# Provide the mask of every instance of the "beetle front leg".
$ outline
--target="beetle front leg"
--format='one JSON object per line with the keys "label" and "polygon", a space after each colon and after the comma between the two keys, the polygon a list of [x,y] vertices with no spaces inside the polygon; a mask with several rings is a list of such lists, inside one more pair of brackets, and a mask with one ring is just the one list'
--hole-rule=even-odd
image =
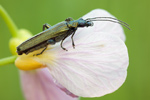
{"label": "beetle front leg", "polygon": [[46,27],[47,29],[51,27],[52,26],[47,23],[46,22],[43,26],[43,31],[44,31]]}

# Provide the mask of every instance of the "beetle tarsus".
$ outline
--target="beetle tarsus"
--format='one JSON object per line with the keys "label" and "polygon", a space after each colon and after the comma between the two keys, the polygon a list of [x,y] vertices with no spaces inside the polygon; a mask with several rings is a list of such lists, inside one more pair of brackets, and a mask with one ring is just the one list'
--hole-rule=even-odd
{"label": "beetle tarsus", "polygon": [[62,46],[63,40],[61,42],[61,48],[66,51],[69,51],[67,49]]}
{"label": "beetle tarsus", "polygon": [[66,48],[62,47],[61,47],[63,50],[68,51]]}
{"label": "beetle tarsus", "polygon": [[75,49],[75,45],[76,44],[72,43],[73,48]]}

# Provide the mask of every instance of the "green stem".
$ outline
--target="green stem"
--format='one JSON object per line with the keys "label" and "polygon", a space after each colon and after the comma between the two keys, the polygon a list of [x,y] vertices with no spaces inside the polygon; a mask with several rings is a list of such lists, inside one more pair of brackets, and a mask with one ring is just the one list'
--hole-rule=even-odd
{"label": "green stem", "polygon": [[12,37],[16,37],[18,32],[18,28],[17,27],[13,21],[4,8],[0,5],[0,14],[6,23],[12,35]]}
{"label": "green stem", "polygon": [[15,56],[17,55],[5,58],[0,59],[0,66],[2,66],[8,64],[14,63],[15,59],[16,61],[17,56]]}

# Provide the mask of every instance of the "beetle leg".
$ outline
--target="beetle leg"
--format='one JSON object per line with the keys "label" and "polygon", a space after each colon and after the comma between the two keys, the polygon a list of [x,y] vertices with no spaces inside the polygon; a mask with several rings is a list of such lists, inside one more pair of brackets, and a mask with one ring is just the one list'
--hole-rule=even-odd
{"label": "beetle leg", "polygon": [[44,31],[46,27],[47,29],[51,27],[52,26],[47,23],[46,22],[43,26],[43,31]]}
{"label": "beetle leg", "polygon": [[47,45],[40,53],[36,54],[32,55],[34,56],[37,56],[42,54],[47,48]]}
{"label": "beetle leg", "polygon": [[67,49],[62,46],[63,42],[68,36],[68,35],[64,37],[61,42],[61,48],[64,50],[69,51]]}
{"label": "beetle leg", "polygon": [[70,18],[65,19],[65,21],[73,21],[73,18],[69,17]]}
{"label": "beetle leg", "polygon": [[75,33],[74,31],[71,37],[72,43],[73,48],[75,49],[75,45],[74,42],[73,37]]}
{"label": "beetle leg", "polygon": [[[50,39],[46,42],[49,44],[53,45],[57,42],[55,42],[54,39]],[[45,47],[40,53],[36,54],[32,55],[34,56],[37,56],[42,54],[47,48],[47,46],[45,46]]]}

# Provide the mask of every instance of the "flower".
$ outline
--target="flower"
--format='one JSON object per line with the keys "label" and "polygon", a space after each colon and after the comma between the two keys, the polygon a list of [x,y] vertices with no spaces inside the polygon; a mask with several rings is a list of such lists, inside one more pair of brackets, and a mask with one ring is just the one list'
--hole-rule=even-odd
{"label": "flower", "polygon": [[[16,66],[22,70],[33,70],[31,71],[21,71],[21,81],[24,93],[27,100],[48,100],[45,98],[49,98],[55,96],[56,98],[57,93],[53,95],[50,94],[56,92],[54,91],[59,90],[60,95],[66,96],[63,98],[72,98],[67,96],[68,95],[74,97],[78,96],[85,97],[99,97],[113,92],[119,88],[124,82],[126,78],[127,74],[127,69],[129,62],[128,54],[126,46],[124,42],[125,40],[125,36],[122,27],[118,24],[110,22],[100,21],[96,21],[92,27],[84,28],[78,28],[75,35],[74,34],[75,50],[72,46],[71,39],[69,36],[64,42],[63,45],[68,51],[61,49],[59,42],[55,45],[50,45],[43,54],[36,56],[32,56],[43,50],[41,49],[33,52],[26,55],[25,54],[18,57],[15,62]],[[97,9],[92,11],[83,17],[84,19],[102,16],[107,17],[115,17],[110,14],[106,10]],[[60,91],[63,90],[67,95],[64,94]],[[69,99],[63,99],[66,100],[71,100]],[[57,100],[59,100],[59,95]],[[57,89],[60,88],[61,90]]]}

